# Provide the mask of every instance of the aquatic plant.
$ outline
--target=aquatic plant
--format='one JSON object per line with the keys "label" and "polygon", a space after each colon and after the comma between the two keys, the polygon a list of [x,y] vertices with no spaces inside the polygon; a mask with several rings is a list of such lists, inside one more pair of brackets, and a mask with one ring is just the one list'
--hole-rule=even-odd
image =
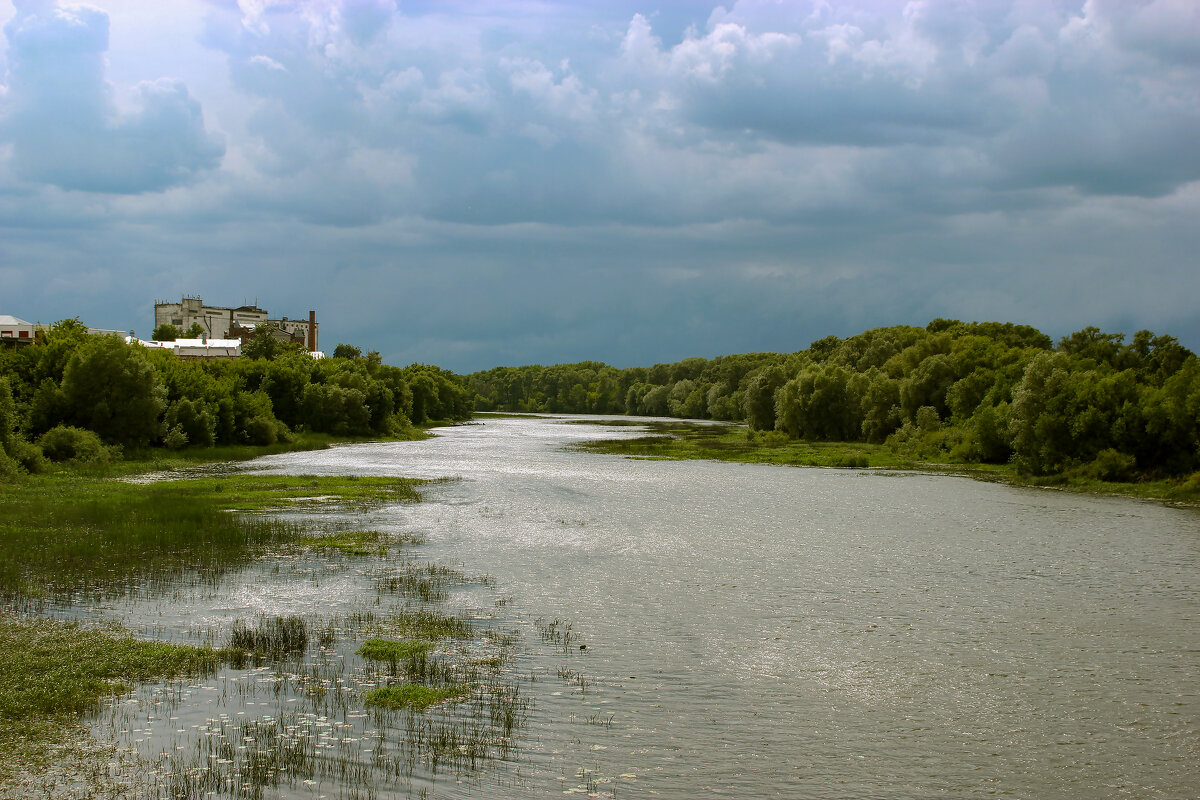
{"label": "aquatic plant", "polygon": [[345,531],[336,533],[307,537],[300,541],[305,546],[313,549],[330,550],[353,556],[384,555],[387,553],[386,534],[379,531]]}
{"label": "aquatic plant", "polygon": [[262,617],[255,628],[251,629],[243,619],[235,621],[229,642],[229,649],[276,657],[294,653],[303,653],[307,648],[309,640],[307,624],[303,617],[293,616]]}
{"label": "aquatic plant", "polygon": [[440,703],[459,699],[470,693],[470,687],[463,685],[453,685],[438,687],[430,687],[417,684],[408,683],[399,685],[374,688],[364,695],[364,705],[391,709],[404,709],[423,710]]}

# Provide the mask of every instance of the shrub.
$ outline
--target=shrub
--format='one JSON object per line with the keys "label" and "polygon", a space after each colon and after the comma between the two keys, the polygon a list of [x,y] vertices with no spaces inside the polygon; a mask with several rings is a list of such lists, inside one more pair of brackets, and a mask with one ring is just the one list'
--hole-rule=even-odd
{"label": "shrub", "polygon": [[[170,429],[177,429],[187,437],[185,443],[205,447],[212,446],[215,441],[216,418],[203,401],[193,401],[187,398],[181,398],[169,407],[164,419],[166,426]],[[164,438],[164,444],[168,441]],[[167,447],[173,447],[168,443]]]}
{"label": "shrub", "polygon": [[1136,461],[1135,456],[1110,448],[1099,452],[1094,460],[1080,468],[1079,474],[1107,482],[1129,482],[1135,479],[1136,473]]}
{"label": "shrub", "polygon": [[172,450],[178,450],[186,447],[189,441],[188,436],[180,425],[175,425],[169,428],[163,439],[164,446]]}
{"label": "shrub", "polygon": [[59,425],[45,433],[37,440],[45,457],[54,462],[97,463],[109,460],[110,453],[97,434],[90,430],[64,425]]}
{"label": "shrub", "polygon": [[8,456],[29,473],[40,473],[45,469],[46,461],[42,449],[36,445],[14,436],[10,441],[8,447]]}

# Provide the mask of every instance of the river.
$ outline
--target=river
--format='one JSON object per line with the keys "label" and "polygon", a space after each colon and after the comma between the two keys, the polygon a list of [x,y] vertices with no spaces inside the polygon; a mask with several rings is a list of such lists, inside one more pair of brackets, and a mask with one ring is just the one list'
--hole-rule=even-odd
{"label": "river", "polygon": [[[1200,513],[1156,504],[1002,486],[953,477],[688,461],[633,460],[569,450],[571,442],[637,432],[553,419],[491,418],[444,430],[424,442],[363,444],[258,459],[251,470],[454,478],[423,489],[425,502],[377,511],[375,524],[422,533],[427,556],[493,578],[489,588],[468,587],[450,597],[453,603],[521,632],[522,642],[511,666],[532,706],[512,763],[485,779],[418,783],[431,797],[533,797],[574,793],[607,797],[956,798],[1193,798],[1200,786]],[[162,633],[248,611],[313,613],[355,591],[355,582],[326,578],[317,591],[283,590],[260,575],[223,596],[158,604],[153,629]],[[300,785],[278,795],[312,797]]]}

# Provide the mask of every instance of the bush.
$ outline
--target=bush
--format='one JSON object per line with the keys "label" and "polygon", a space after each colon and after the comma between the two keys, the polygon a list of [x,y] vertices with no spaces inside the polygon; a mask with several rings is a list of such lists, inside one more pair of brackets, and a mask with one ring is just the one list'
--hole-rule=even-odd
{"label": "bush", "polygon": [[44,471],[46,462],[42,449],[36,445],[14,436],[10,441],[7,449],[9,457],[28,472],[37,473]]}
{"label": "bush", "polygon": [[[186,438],[185,444],[207,447],[213,446],[215,440],[216,418],[203,401],[193,401],[187,398],[182,398],[169,406],[163,421],[169,430],[178,429]],[[164,442],[169,448],[178,449],[167,442],[164,436]]]}
{"label": "bush", "polygon": [[44,456],[54,462],[99,463],[109,460],[110,453],[97,434],[89,430],[65,425],[59,425],[43,434],[38,441]]}
{"label": "bush", "polygon": [[1081,476],[1093,478],[1107,482],[1131,482],[1136,476],[1136,460],[1134,456],[1109,448],[1099,452],[1094,460],[1080,468],[1078,472]]}
{"label": "bush", "polygon": [[175,425],[169,428],[163,439],[164,446],[172,450],[178,450],[187,446],[189,439],[187,434],[180,425]]}

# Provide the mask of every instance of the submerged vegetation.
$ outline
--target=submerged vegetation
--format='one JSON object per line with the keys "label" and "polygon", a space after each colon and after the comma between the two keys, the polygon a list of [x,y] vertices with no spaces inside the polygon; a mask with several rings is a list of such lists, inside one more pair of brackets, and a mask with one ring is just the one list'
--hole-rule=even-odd
{"label": "submerged vegetation", "polygon": [[[0,485],[0,682],[0,795],[54,784],[47,770],[73,769],[101,782],[87,791],[125,794],[154,797],[257,796],[282,782],[333,779],[367,794],[403,785],[419,769],[464,768],[511,751],[528,706],[514,683],[495,674],[505,653],[463,613],[444,613],[436,605],[453,585],[488,584],[454,569],[405,558],[391,564],[388,554],[422,541],[419,536],[368,529],[330,530],[323,514],[308,515],[331,506],[353,513],[417,500],[420,480],[209,473],[186,479],[144,481],[121,478],[128,468],[110,465],[23,477]],[[334,556],[324,569],[353,569],[364,557],[381,559],[362,576],[367,594],[375,586],[379,598],[350,615],[290,614],[235,619],[220,629],[196,632],[207,645],[147,641],[117,627],[100,629],[30,615],[70,607],[86,599],[166,596],[182,585],[212,585],[232,571],[273,552],[291,561]],[[216,686],[240,686],[244,698],[259,692],[236,675],[263,673],[267,696],[310,707],[284,706],[271,718],[213,719],[193,744],[170,745],[173,755],[161,762],[133,747],[109,752],[80,732],[80,719],[107,707],[113,731],[137,726],[106,700],[146,682],[183,678],[203,684],[228,671]],[[353,719],[354,736],[347,727],[321,728],[334,713]],[[327,741],[345,742],[331,761]],[[116,754],[129,762],[111,775]],[[348,745],[373,738],[375,749]],[[391,595],[403,597],[403,605],[382,602]],[[86,766],[89,756],[111,766]]]}
{"label": "submerged vegetation", "polygon": [[1080,486],[1157,482],[1187,496],[1200,493],[1200,359],[1171,337],[1140,330],[1130,339],[1088,327],[1056,342],[1030,326],[937,319],[922,328],[903,326],[873,329],[846,339],[827,337],[798,352],[746,354],[619,370],[596,362],[554,366],[502,367],[467,376],[482,411],[633,414],[744,422],[754,434],[741,442],[732,431],[689,434],[671,443],[653,440],[602,444],[606,451],[677,457],[709,457],[842,466],[906,466],[929,462],[962,465],[985,472],[1002,465],[1031,482],[1066,482]]}
{"label": "submerged vegetation", "polygon": [[416,501],[418,481],[394,478],[287,476],[238,474],[185,480],[167,480],[141,484],[87,476],[40,475],[0,485],[0,600],[20,606],[73,591],[122,592],[134,584],[152,586],[176,579],[182,569],[209,578],[285,542],[305,541],[305,531],[294,522],[263,515],[230,514],[229,510],[252,511],[301,507],[306,504],[336,502],[357,507],[388,502]]}

